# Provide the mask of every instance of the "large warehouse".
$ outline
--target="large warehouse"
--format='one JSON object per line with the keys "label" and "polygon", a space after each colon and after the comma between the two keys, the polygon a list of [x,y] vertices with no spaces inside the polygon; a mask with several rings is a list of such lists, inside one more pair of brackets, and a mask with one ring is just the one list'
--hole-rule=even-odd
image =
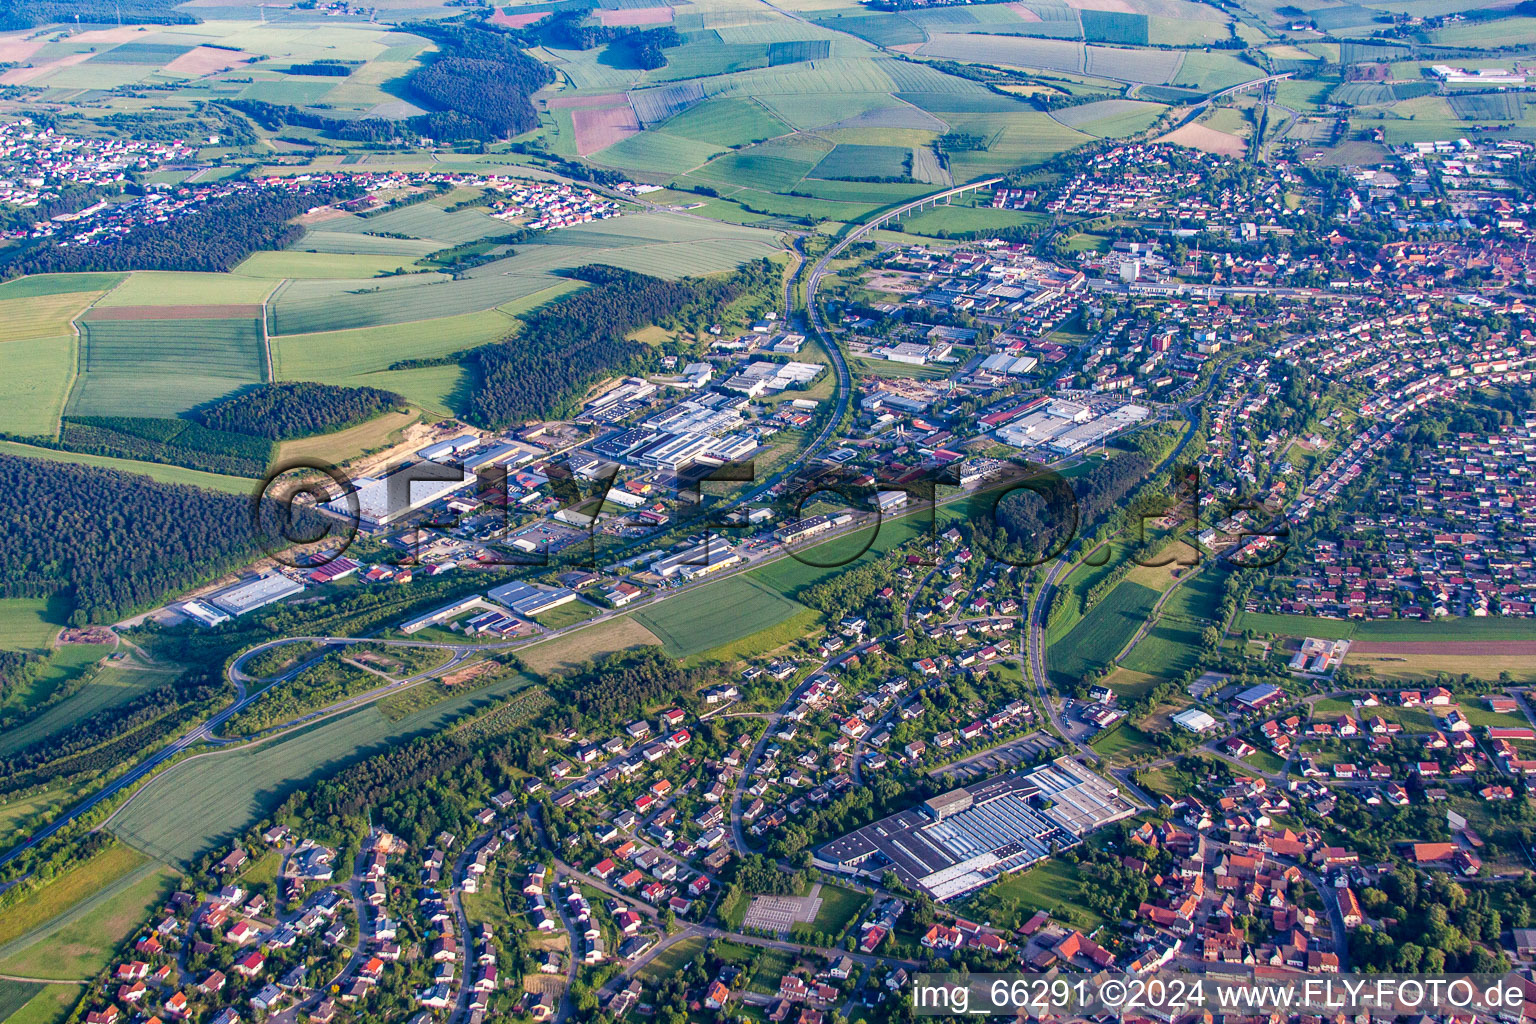
{"label": "large warehouse", "polygon": [[885,818],[822,846],[817,858],[842,869],[893,870],[904,883],[923,890],[936,900],[948,900],[969,893],[1006,874],[1032,865],[1057,850],[1076,845],[1086,833],[1135,814],[1135,809],[1112,784],[1065,756],[1025,774],[1011,774],[937,796],[916,807]]}

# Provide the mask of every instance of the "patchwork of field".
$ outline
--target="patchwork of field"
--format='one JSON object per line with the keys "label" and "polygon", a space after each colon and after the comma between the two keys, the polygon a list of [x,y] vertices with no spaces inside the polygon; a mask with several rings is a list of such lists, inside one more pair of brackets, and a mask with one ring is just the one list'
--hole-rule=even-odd
{"label": "patchwork of field", "polygon": [[[530,300],[548,301],[570,285],[555,272],[597,262],[669,278],[720,272],[779,250],[776,236],[766,231],[664,213],[642,213],[545,233],[519,246],[514,254],[470,270],[457,280],[431,273],[371,279],[325,279],[289,280],[280,286],[268,304],[268,329],[272,335],[313,334],[447,319],[517,303],[530,309]],[[473,210],[450,215],[425,203],[359,222],[373,227],[397,213],[414,215],[410,221],[400,218],[390,230],[451,231],[467,240],[506,230],[505,225]],[[325,221],[327,229],[343,235],[354,227],[345,219]],[[283,365],[281,375],[296,380],[287,355],[274,357]],[[451,225],[444,218],[461,218],[467,213],[486,223],[458,220]],[[425,349],[440,348],[430,336],[423,339]],[[381,370],[391,359],[368,368]]]}
{"label": "patchwork of field", "polygon": [[189,759],[166,771],[120,810],[106,827],[128,844],[168,863],[185,862],[245,829],[296,788],[410,736],[436,730],[469,709],[499,699],[531,684],[526,677],[512,676],[484,688],[449,698],[393,722],[372,705],[311,725],[269,741]]}
{"label": "patchwork of field", "polygon": [[[300,11],[265,24],[256,6],[220,7],[197,3],[199,16],[209,19],[194,25],[125,27],[82,32],[34,47],[21,39],[5,48],[15,66],[0,76],[0,84],[25,85],[58,91],[111,89],[134,84],[160,87],[164,95],[180,101],[228,96],[297,105],[324,103],[330,109],[397,117],[421,111],[382,87],[412,71],[418,56],[431,48],[425,39],[380,24],[338,23],[332,19],[307,21]],[[325,60],[363,62],[344,77],[294,75],[290,70],[293,64]]]}

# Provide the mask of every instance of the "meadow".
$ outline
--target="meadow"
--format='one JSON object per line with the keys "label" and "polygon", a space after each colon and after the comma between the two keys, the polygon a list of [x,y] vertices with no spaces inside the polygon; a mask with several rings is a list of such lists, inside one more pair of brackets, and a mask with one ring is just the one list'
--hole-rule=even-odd
{"label": "meadow", "polygon": [[988,920],[995,925],[1008,929],[1020,927],[1038,910],[1047,910],[1054,918],[1088,932],[1105,922],[1103,917],[1086,905],[1081,899],[1082,879],[1076,865],[1052,858],[1026,870],[1008,875],[966,903],[967,917]]}
{"label": "meadow", "polygon": [[88,860],[70,867],[56,877],[8,908],[0,922],[0,950],[38,928],[48,923],[92,894],[129,875],[149,863],[140,853],[120,844],[114,844]]}
{"label": "meadow", "polygon": [[111,881],[105,881],[62,914],[0,948],[0,972],[47,979],[74,980],[88,978],[107,967],[120,944],[170,895],[178,878],[177,873],[151,861]]}
{"label": "meadow", "polygon": [[585,662],[614,652],[661,644],[660,640],[631,615],[608,619],[554,639],[518,649],[519,660],[531,671],[542,674],[567,672]]}
{"label": "meadow", "polygon": [[409,737],[440,728],[469,709],[528,687],[530,680],[516,674],[483,689],[459,695],[394,721],[370,705],[267,740],[195,757],[170,768],[145,787],[111,819],[106,827],[123,841],[168,863],[185,862],[256,822],[292,790]]}
{"label": "meadow", "polygon": [[701,586],[685,594],[673,596],[634,613],[634,617],[662,642],[669,655],[684,658],[773,626],[808,609],[743,573],[722,581]]}

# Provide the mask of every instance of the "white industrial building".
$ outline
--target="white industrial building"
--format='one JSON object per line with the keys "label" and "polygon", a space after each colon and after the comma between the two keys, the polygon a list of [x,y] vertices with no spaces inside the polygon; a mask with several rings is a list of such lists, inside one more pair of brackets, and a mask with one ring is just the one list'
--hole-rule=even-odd
{"label": "white industrial building", "polygon": [[576,600],[577,594],[570,589],[538,587],[524,582],[516,581],[493,588],[487,592],[487,597],[523,617],[531,617]]}
{"label": "white industrial building", "polygon": [[681,552],[663,557],[652,563],[651,571],[664,578],[680,576],[686,579],[692,579],[740,562],[742,558],[724,537],[711,536],[706,544],[702,544]]}
{"label": "white industrial building", "polygon": [[233,616],[242,615],[303,591],[304,586],[279,573],[273,573],[241,582],[210,595],[205,602]]}
{"label": "white industrial building", "polygon": [[[355,482],[355,500],[360,524],[372,528],[384,526],[411,512],[431,504],[475,483],[474,472],[449,470],[451,479],[412,480],[399,474],[413,471],[413,467],[407,467],[388,477],[381,478],[359,477]],[[321,506],[334,514],[350,518],[353,500],[344,495]],[[434,471],[440,474],[448,467],[442,467]]]}
{"label": "white industrial building", "polygon": [[1216,719],[1205,711],[1197,708],[1188,708],[1171,716],[1173,722],[1194,733],[1202,733],[1215,728],[1218,724]]}
{"label": "white industrial building", "polygon": [[1006,353],[996,353],[984,359],[980,365],[980,369],[990,373],[1002,375],[1025,375],[1038,365],[1038,358],[1031,356],[1013,356]]}

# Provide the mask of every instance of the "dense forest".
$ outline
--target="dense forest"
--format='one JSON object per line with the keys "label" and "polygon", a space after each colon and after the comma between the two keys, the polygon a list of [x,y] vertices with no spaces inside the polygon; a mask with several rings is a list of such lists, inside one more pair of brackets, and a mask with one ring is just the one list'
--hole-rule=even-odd
{"label": "dense forest", "polygon": [[516,422],[568,413],[573,396],[602,375],[623,370],[648,350],[625,337],[642,326],[673,321],[689,309],[702,308],[712,315],[751,286],[757,275],[771,272],[762,260],[725,279],[689,279],[673,282],[603,265],[590,265],[571,271],[570,275],[594,286],[525,317],[525,328],[512,338],[480,348],[470,355],[476,375],[467,418],[479,425],[494,428]]}
{"label": "dense forest", "polygon": [[273,443],[258,438],[209,429],[191,421],[174,418],[122,417],[63,417],[60,438],[23,438],[27,443],[83,453],[177,465],[209,472],[259,478],[265,471],[272,455]]}
{"label": "dense forest", "polygon": [[205,491],[189,486],[161,484],[142,476],[85,466],[0,455],[0,596],[44,597],[63,591],[73,602],[72,624],[106,620],[208,580],[251,559],[258,551],[251,525],[250,499],[246,496]]}
{"label": "dense forest", "polygon": [[993,517],[979,516],[973,522],[978,535],[989,535],[989,550],[1000,552],[1010,550],[1023,556],[1019,564],[1037,564],[1042,556],[1055,551],[1076,532],[1080,532],[1117,506],[1121,500],[1146,478],[1153,465],[1149,458],[1135,453],[1125,453],[1099,463],[1068,485],[1058,476],[1043,476],[1027,488],[1014,490],[998,500]]}
{"label": "dense forest", "polygon": [[537,126],[538,117],[527,95],[544,84],[548,69],[526,58],[524,63],[450,56],[436,59],[410,76],[409,82],[412,89],[431,104],[444,109],[421,117],[423,134],[448,140],[499,138],[523,133]]}
{"label": "dense forest", "polygon": [[651,704],[698,689],[709,679],[709,672],[698,668],[688,669],[657,647],[647,647],[636,651],[615,653],[588,664],[569,677],[552,676],[549,681],[551,693],[560,698],[575,726],[582,728],[619,725],[631,719]]}
{"label": "dense forest", "polygon": [[193,24],[199,19],[176,9],[177,0],[0,0],[0,31],[25,29],[56,22],[111,24],[115,23],[146,24]]}
{"label": "dense forest", "polygon": [[41,659],[32,653],[23,651],[0,650],[0,703],[4,702],[11,692],[31,681],[42,663]]}
{"label": "dense forest", "polygon": [[520,36],[493,31],[468,23],[413,23],[405,27],[436,42],[442,55],[408,77],[408,85],[421,97],[443,110],[412,119],[412,128],[440,139],[488,139],[520,134],[538,126],[538,118],[529,96],[554,79],[549,67],[522,52]]}
{"label": "dense forest", "polygon": [[303,228],[286,222],[313,207],[356,195],[357,189],[347,187],[328,191],[248,190],[209,201],[201,210],[163,224],[144,225],[130,229],[107,244],[84,246],[39,245],[28,249],[5,266],[4,275],[125,270],[161,270],[227,272],[256,250],[285,248],[302,234]]}
{"label": "dense forest", "polygon": [[287,382],[264,385],[224,399],[201,411],[199,417],[205,427],[221,432],[275,440],[284,440],[326,433],[364,422],[386,412],[404,407],[406,401],[397,393],[370,387],[351,387],[305,382]]}

